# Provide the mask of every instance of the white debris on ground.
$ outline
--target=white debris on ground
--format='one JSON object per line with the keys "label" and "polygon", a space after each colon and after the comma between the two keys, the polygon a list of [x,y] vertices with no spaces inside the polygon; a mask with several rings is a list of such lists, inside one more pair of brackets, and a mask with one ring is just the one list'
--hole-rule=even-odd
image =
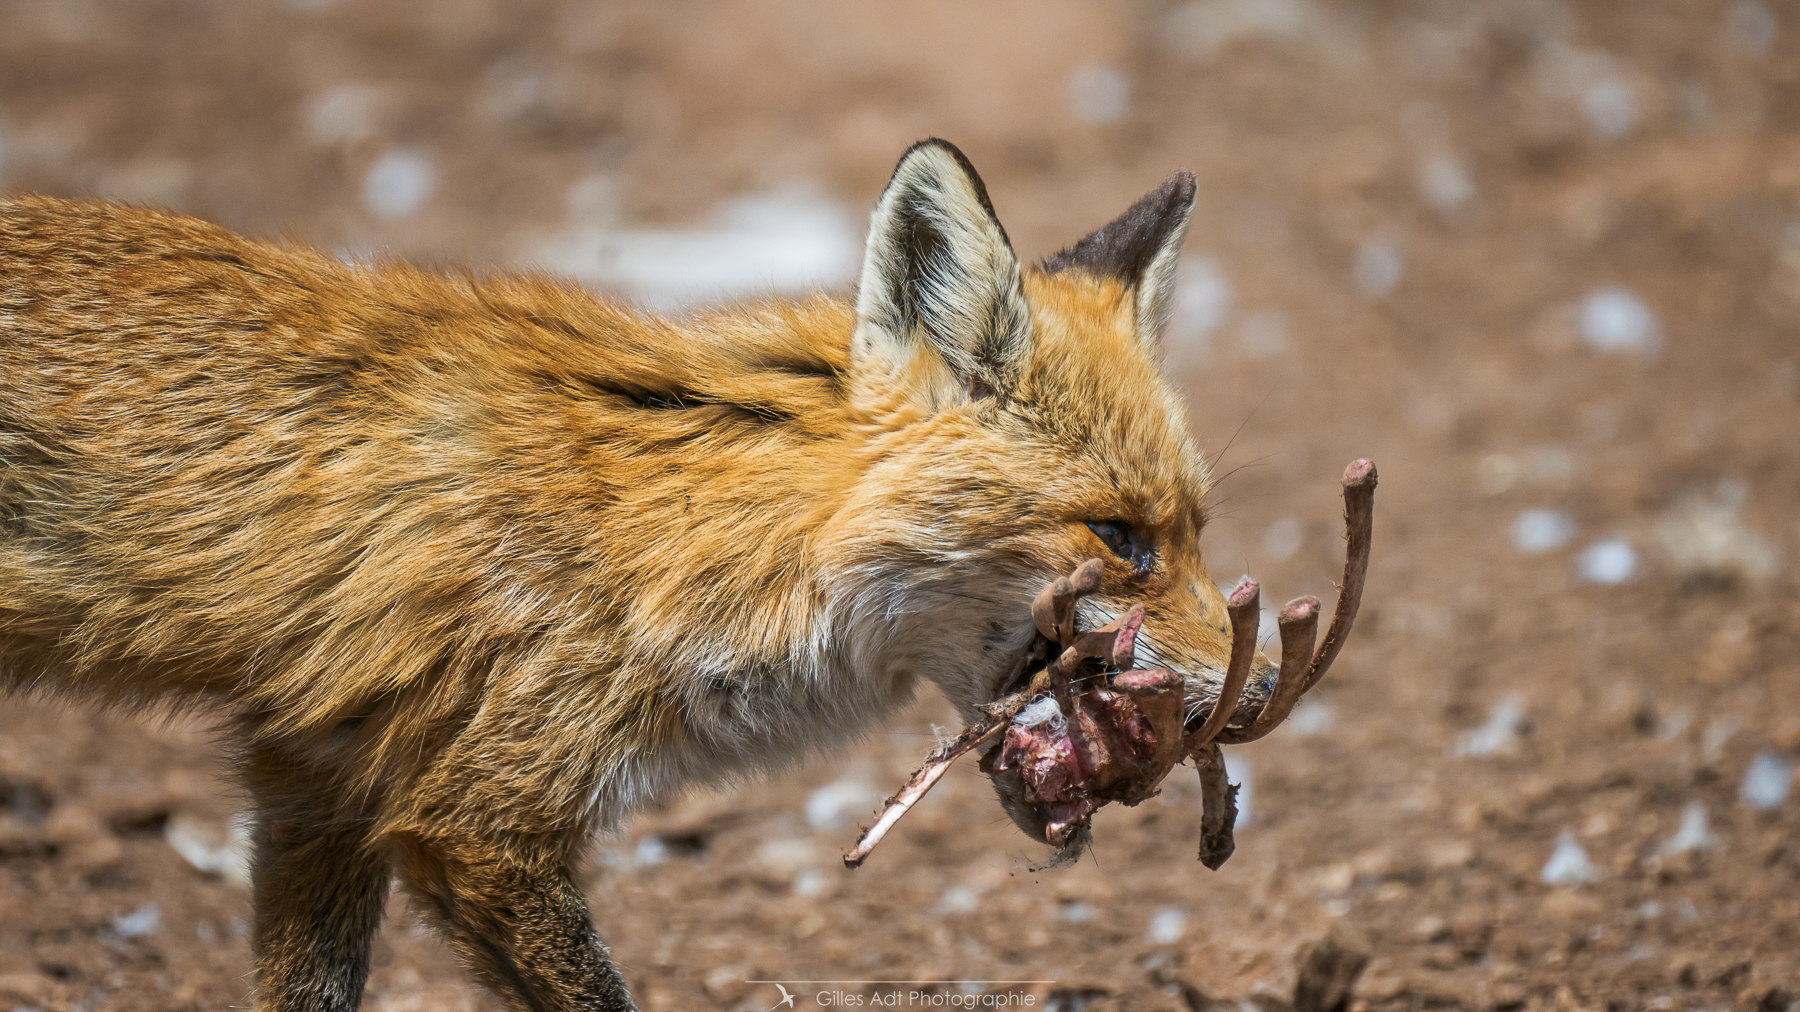
{"label": "white debris on ground", "polygon": [[966,885],[954,885],[947,888],[942,895],[935,909],[938,914],[974,912],[980,906],[980,892]]}
{"label": "white debris on ground", "polygon": [[1692,490],[1682,495],[1658,521],[1655,534],[1671,571],[1681,579],[1741,580],[1756,586],[1767,586],[1781,573],[1781,551],[1774,542],[1746,526],[1741,515],[1748,493],[1746,483],[1739,478],[1722,479],[1712,490]]}
{"label": "white debris on ground", "polygon": [[1717,838],[1710,832],[1707,807],[1702,801],[1689,801],[1683,808],[1681,820],[1674,834],[1663,843],[1659,850],[1662,855],[1670,856],[1697,850],[1712,849],[1717,843]]}
{"label": "white debris on ground", "polygon": [[1642,300],[1629,289],[1621,286],[1612,286],[1592,292],[1582,302],[1579,314],[1579,331],[1584,342],[1593,350],[1604,353],[1653,353],[1661,343],[1661,328],[1656,316]]}
{"label": "white debris on ground", "polygon": [[1222,749],[1228,782],[1238,787],[1235,799],[1237,814],[1234,824],[1234,830],[1249,826],[1253,816],[1253,771],[1249,760],[1233,749]]}
{"label": "white debris on ground", "polygon": [[1514,547],[1524,554],[1539,554],[1564,547],[1575,535],[1575,523],[1567,514],[1556,510],[1535,508],[1522,511],[1515,517],[1512,533]]}
{"label": "white debris on ground", "polygon": [[1572,832],[1565,829],[1558,836],[1554,850],[1539,874],[1541,882],[1548,885],[1581,885],[1596,882],[1600,876],[1584,849],[1576,840]]}
{"label": "white debris on ground", "polygon": [[1302,699],[1294,708],[1283,725],[1291,735],[1298,737],[1310,737],[1325,733],[1330,730],[1334,722],[1335,712],[1333,706],[1325,700],[1308,697]]}
{"label": "white debris on ground", "polygon": [[814,790],[806,800],[804,812],[808,825],[816,830],[829,830],[841,827],[857,816],[873,812],[882,800],[881,794],[866,781],[858,777],[849,777],[838,780]]}
{"label": "white debris on ground", "polygon": [[1442,216],[1449,217],[1460,215],[1473,207],[1477,201],[1478,193],[1476,186],[1460,158],[1446,152],[1437,152],[1422,159],[1417,170],[1417,185],[1427,204]]}
{"label": "white debris on ground", "polygon": [[384,154],[372,164],[365,176],[362,197],[366,209],[378,219],[396,220],[410,216],[424,206],[437,186],[437,172],[431,160],[424,152],[409,150],[394,150]]}
{"label": "white debris on ground", "polygon": [[811,841],[799,838],[783,838],[764,842],[758,846],[755,855],[758,863],[771,871],[784,876],[793,876],[809,867],[820,864],[820,851]]}
{"label": "white debris on ground", "polygon": [[1150,919],[1146,936],[1148,942],[1152,944],[1173,944],[1180,941],[1185,934],[1187,923],[1187,916],[1181,909],[1173,907],[1164,907],[1155,911]]}
{"label": "white debris on ground", "polygon": [[1082,122],[1092,124],[1104,124],[1120,120],[1128,111],[1131,91],[1129,79],[1113,68],[1088,64],[1076,70],[1067,81],[1066,94],[1071,113]]}
{"label": "white debris on ground", "polygon": [[527,246],[523,260],[638,300],[658,310],[671,310],[693,302],[715,302],[770,293],[795,294],[811,288],[841,285],[852,281],[861,253],[862,223],[842,207],[799,188],[736,198],[717,209],[709,226],[684,229],[613,228],[611,224],[576,218],[560,229],[537,237]]}
{"label": "white debris on ground", "polygon": [[319,91],[307,103],[305,115],[308,136],[314,143],[327,146],[354,144],[375,137],[382,129],[387,103],[387,93],[380,88],[366,83],[338,83]]}
{"label": "white debris on ground", "polygon": [[1263,540],[1264,555],[1272,561],[1284,561],[1294,555],[1301,548],[1303,533],[1302,527],[1298,518],[1279,518],[1264,531]]}
{"label": "white debris on ground", "polygon": [[1583,89],[1580,99],[1581,106],[1590,123],[1601,136],[1607,139],[1617,139],[1629,133],[1638,120],[1639,110],[1636,90],[1629,80],[1615,74],[1607,74],[1592,82]]}
{"label": "white debris on ground", "polygon": [[213,824],[179,812],[168,819],[163,830],[165,841],[192,866],[201,871],[220,875],[236,886],[246,888],[250,887],[250,816],[242,813],[231,821],[223,833]]}
{"label": "white debris on ground", "polygon": [[1381,298],[1391,293],[1398,283],[1403,273],[1404,261],[1398,242],[1392,235],[1381,233],[1367,239],[1358,246],[1353,265],[1353,276],[1357,292],[1368,298]]}
{"label": "white debris on ground", "polygon": [[131,938],[143,936],[153,932],[160,926],[160,912],[156,902],[150,902],[130,913],[114,916],[111,922],[112,930],[122,938]]}
{"label": "white debris on ground", "polygon": [[1095,914],[1094,908],[1087,904],[1078,900],[1064,900],[1059,903],[1058,916],[1066,923],[1077,924],[1089,922]]}
{"label": "white debris on ground", "polygon": [[1637,90],[1623,65],[1606,53],[1581,49],[1561,41],[1551,41],[1538,49],[1536,74],[1541,90],[1555,101],[1572,101],[1594,131],[1603,139],[1616,140],[1630,133],[1638,122],[1640,111]]}
{"label": "white debris on ground", "polygon": [[638,867],[645,867],[663,863],[669,858],[669,848],[660,836],[653,834],[640,839],[633,851],[632,858],[634,865]]}
{"label": "white debris on ground", "polygon": [[1740,789],[1740,797],[1746,805],[1759,810],[1769,810],[1779,807],[1787,798],[1795,779],[1796,763],[1792,757],[1769,751],[1762,751],[1755,756],[1746,771]]}
{"label": "white debris on ground", "polygon": [[1486,723],[1459,736],[1451,753],[1456,756],[1483,756],[1509,753],[1516,749],[1519,732],[1523,729],[1527,712],[1525,700],[1519,694],[1507,694],[1494,704]]}
{"label": "white debris on ground", "polygon": [[1637,567],[1637,555],[1627,539],[1616,537],[1593,543],[1583,550],[1577,560],[1578,573],[1583,580],[1604,585],[1615,585],[1627,581],[1635,574]]}
{"label": "white debris on ground", "polygon": [[792,888],[794,895],[803,898],[811,898],[819,896],[825,891],[826,883],[825,877],[819,869],[807,869],[795,878]]}

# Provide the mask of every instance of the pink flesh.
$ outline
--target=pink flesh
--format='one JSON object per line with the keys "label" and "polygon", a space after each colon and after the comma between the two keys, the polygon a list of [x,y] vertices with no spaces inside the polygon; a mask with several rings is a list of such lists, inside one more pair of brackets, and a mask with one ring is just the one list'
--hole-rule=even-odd
{"label": "pink flesh", "polygon": [[1098,801],[1134,796],[1152,786],[1145,782],[1161,773],[1153,766],[1158,738],[1134,699],[1125,692],[1095,687],[1073,698],[1080,737],[1070,736],[1066,719],[1049,721],[1028,727],[1015,724],[1008,728],[993,770],[1017,770],[1026,787],[1025,799],[1040,808],[1050,842],[1060,844],[1080,821],[1095,810]]}

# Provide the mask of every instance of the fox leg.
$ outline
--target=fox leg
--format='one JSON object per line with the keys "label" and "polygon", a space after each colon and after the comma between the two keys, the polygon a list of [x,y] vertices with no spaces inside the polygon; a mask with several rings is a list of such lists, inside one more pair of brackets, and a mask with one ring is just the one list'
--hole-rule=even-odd
{"label": "fox leg", "polygon": [[343,811],[325,777],[296,765],[269,750],[252,749],[246,777],[258,807],[252,872],[255,907],[253,943],[257,975],[256,1012],[350,1012],[358,1007],[369,970],[370,945],[380,919],[390,883],[388,858],[371,847],[363,820]]}
{"label": "fox leg", "polygon": [[587,905],[571,871],[570,848],[552,838],[512,836],[500,839],[456,839],[409,836],[396,841],[402,879],[474,973],[514,1009],[532,1012],[635,1012],[636,1007],[610,953],[593,928]]}

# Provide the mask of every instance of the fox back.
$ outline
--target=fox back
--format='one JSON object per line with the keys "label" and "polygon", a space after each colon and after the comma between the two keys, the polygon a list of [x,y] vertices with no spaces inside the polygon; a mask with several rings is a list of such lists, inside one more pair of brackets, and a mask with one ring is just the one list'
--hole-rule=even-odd
{"label": "fox back", "polygon": [[[534,275],[445,276],[398,265],[353,267],[298,247],[257,243],[187,217],[113,205],[19,196],[0,203],[0,685],[129,707],[166,703],[218,712],[243,744],[244,776],[258,807],[256,940],[261,1008],[354,1008],[389,867],[422,899],[478,976],[521,1008],[631,1008],[629,996],[588,924],[571,869],[588,834],[686,783],[726,780],[782,767],[880,725],[927,678],[969,719],[1024,663],[1033,590],[1093,555],[1108,560],[1101,593],[1083,602],[1098,622],[1145,601],[1141,658],[1186,674],[1190,709],[1211,703],[1229,646],[1224,603],[1200,557],[1207,477],[1156,351],[1194,190],[1182,173],[1109,225],[1040,265],[1020,265],[973,169],[951,145],[932,140],[907,152],[875,211],[856,300],[767,301],[671,322]],[[1013,784],[996,783],[1015,821],[1041,839]]]}

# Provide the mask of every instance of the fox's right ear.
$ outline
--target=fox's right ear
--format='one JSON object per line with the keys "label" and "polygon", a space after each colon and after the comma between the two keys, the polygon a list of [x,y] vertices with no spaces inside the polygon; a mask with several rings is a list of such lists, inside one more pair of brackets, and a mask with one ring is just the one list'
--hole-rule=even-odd
{"label": "fox's right ear", "polygon": [[872,216],[856,308],[853,363],[885,371],[889,376],[927,383],[933,406],[993,395],[1006,396],[1016,387],[1030,353],[1031,315],[1021,290],[1020,265],[978,175],[962,152],[944,140],[932,139],[915,144],[902,157]]}

